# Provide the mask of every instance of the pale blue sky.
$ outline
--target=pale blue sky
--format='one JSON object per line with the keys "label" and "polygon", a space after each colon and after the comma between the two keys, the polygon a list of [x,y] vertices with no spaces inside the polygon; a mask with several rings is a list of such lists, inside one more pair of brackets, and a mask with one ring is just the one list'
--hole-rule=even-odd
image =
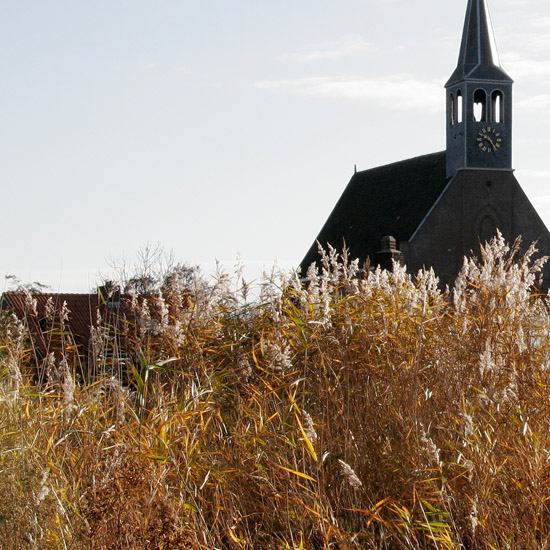
{"label": "pale blue sky", "polygon": [[[262,265],[298,265],[352,175],[354,164],[362,169],[444,149],[444,83],[456,65],[466,1],[411,0],[204,0],[0,0],[0,173],[3,192],[1,272],[29,281],[40,280],[57,290],[87,291],[98,281],[98,274],[108,272],[109,258],[132,257],[147,243],[160,243],[180,260],[200,264],[208,271],[217,259],[232,265],[238,253],[254,275]],[[519,181],[549,226],[550,216],[550,4],[547,0],[489,0],[502,65],[515,81],[514,163]]]}

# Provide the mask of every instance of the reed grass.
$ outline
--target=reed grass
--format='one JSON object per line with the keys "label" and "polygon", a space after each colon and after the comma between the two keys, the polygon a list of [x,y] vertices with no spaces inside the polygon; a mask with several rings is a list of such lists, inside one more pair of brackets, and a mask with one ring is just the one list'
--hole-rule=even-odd
{"label": "reed grass", "polygon": [[[411,276],[401,267],[358,274],[357,265],[328,250],[321,271],[310,270],[306,284],[295,275],[270,275],[261,284],[258,300],[250,300],[247,286],[222,275],[207,287],[197,279],[195,288],[180,288],[177,278],[148,294],[133,297],[133,314],[118,334],[104,321],[95,335],[96,353],[87,378],[65,357],[58,379],[40,387],[33,383],[31,357],[25,344],[25,328],[6,317],[2,322],[0,353],[0,545],[2,549],[355,549],[542,549],[550,546],[550,310],[547,296],[535,293],[543,261],[533,261],[533,248],[521,255],[519,243],[509,247],[500,235],[482,249],[480,258],[467,259],[452,291],[441,291],[431,270]],[[102,353],[108,345],[122,352],[116,365]]]}

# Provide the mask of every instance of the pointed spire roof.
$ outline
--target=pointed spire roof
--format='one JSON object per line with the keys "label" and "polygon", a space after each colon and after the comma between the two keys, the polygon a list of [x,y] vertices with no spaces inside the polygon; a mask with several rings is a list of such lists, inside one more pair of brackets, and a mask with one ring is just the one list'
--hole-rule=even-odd
{"label": "pointed spire roof", "polygon": [[501,68],[489,12],[487,7],[486,0],[469,0],[466,15],[459,57],[458,66],[446,84],[446,88],[462,80],[495,80],[513,82],[506,72]]}

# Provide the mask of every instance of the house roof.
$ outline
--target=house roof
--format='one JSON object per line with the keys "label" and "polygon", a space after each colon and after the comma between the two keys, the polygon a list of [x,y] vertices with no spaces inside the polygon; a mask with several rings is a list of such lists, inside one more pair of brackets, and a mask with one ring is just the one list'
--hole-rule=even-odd
{"label": "house roof", "polygon": [[446,176],[446,152],[439,152],[356,173],[350,181],[312,246],[300,264],[303,275],[312,263],[319,260],[317,240],[324,248],[329,244],[340,251],[345,243],[351,258],[359,258],[361,263],[380,250],[380,241],[383,236],[390,235],[396,238],[397,242],[409,240],[443,191],[449,180]]}
{"label": "house roof", "polygon": [[47,324],[49,303],[53,306],[52,310],[58,321],[64,305],[68,311],[65,329],[81,352],[89,347],[91,327],[97,325],[97,310],[99,303],[98,294],[63,294],[47,293],[3,292],[1,309],[8,309],[16,315],[18,319],[27,325],[34,344],[44,356],[48,353],[50,349],[51,323]]}

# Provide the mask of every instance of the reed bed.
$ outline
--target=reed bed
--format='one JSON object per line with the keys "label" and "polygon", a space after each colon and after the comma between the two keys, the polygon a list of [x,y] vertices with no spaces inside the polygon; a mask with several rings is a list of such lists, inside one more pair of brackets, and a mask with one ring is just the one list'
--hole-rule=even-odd
{"label": "reed bed", "polygon": [[132,297],[132,314],[115,332],[104,318],[94,336],[94,354],[87,371],[59,354],[49,376],[37,383],[24,326],[5,316],[1,330],[0,429],[0,547],[5,550],[48,549],[290,549],[542,549],[550,547],[550,311],[548,298],[535,292],[543,260],[533,261],[534,248],[519,254],[519,243],[509,247],[500,235],[465,263],[452,291],[440,289],[434,273],[426,270],[411,277],[404,268],[359,272],[357,265],[329,250],[319,271],[310,269],[306,284],[295,275],[275,274],[263,279],[255,299],[250,299],[248,286],[223,274],[207,286],[200,279],[183,287],[179,276],[168,277],[153,291]]}

